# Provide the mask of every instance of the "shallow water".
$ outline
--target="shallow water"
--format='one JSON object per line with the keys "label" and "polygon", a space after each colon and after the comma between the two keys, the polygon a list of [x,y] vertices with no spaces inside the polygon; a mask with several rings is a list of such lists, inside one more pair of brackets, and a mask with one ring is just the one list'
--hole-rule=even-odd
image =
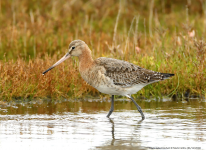
{"label": "shallow water", "polygon": [[111,116],[111,119],[105,118],[110,108],[110,101],[104,101],[96,99],[98,100],[71,100],[55,102],[46,102],[38,101],[27,103],[17,103],[1,105],[0,108],[0,150],[15,148],[26,149],[33,149],[37,150],[39,148],[44,149],[78,149],[82,150],[87,149],[132,149],[136,150],[141,149],[206,149],[206,101],[196,99],[188,101],[173,101],[169,99],[157,100],[136,100],[142,108],[146,118],[144,121],[140,121],[141,117],[134,104],[128,100],[124,99],[115,101],[115,110]]}

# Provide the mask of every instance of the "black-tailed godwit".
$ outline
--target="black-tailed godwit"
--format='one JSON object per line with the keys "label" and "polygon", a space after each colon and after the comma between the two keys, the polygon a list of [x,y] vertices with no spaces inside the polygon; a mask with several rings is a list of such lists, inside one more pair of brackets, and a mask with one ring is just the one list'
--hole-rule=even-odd
{"label": "black-tailed godwit", "polygon": [[72,56],[77,56],[79,59],[79,71],[83,79],[89,84],[95,88],[99,91],[103,93],[112,95],[111,100],[111,107],[107,117],[111,115],[114,109],[114,95],[120,95],[125,96],[131,99],[136,106],[141,115],[144,121],[145,117],[140,107],[132,97],[131,94],[135,94],[145,86],[152,83],[167,79],[172,76],[174,76],[174,74],[167,73],[163,73],[152,71],[145,69],[133,64],[126,61],[109,58],[101,57],[95,60],[94,61],[91,55],[91,51],[87,44],[83,41],[79,40],[75,40],[70,43],[68,53],[64,56],[52,66],[50,68],[43,72],[43,76],[47,72],[67,59]]}

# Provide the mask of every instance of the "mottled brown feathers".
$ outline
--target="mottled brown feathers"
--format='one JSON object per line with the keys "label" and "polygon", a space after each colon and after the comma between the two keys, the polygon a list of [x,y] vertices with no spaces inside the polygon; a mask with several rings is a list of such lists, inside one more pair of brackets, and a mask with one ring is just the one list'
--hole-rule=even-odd
{"label": "mottled brown feathers", "polygon": [[[110,58],[101,57],[95,60],[93,60],[91,55],[91,51],[85,42],[84,42],[80,40],[74,40],[76,41],[72,41],[69,47],[71,51],[70,52],[71,56],[78,56],[79,58],[79,70],[84,80],[91,85],[96,88],[100,86],[101,85],[112,86],[115,88],[120,88],[132,86],[137,85],[145,85],[162,80],[166,79],[174,75],[172,74],[161,73],[145,69],[131,63],[121,60]],[[73,45],[75,48],[72,50]]]}
{"label": "mottled brown feathers", "polygon": [[162,80],[172,76],[172,74],[166,74],[152,71],[145,69],[133,64],[122,60],[115,59],[109,58],[101,57],[95,60],[95,61],[97,65],[103,66],[106,70],[106,71],[105,75],[112,79],[114,84],[116,85],[125,86],[129,86],[137,84],[141,84],[143,83],[148,84]]}

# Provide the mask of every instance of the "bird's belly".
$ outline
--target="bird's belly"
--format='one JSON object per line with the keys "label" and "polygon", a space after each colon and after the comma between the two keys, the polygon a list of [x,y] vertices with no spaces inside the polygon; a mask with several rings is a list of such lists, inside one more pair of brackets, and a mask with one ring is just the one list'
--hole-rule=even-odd
{"label": "bird's belly", "polygon": [[98,87],[95,88],[102,93],[113,95],[120,95],[124,96],[130,94],[135,94],[145,86],[146,85],[141,84],[143,85],[134,85],[129,87],[125,87],[113,86],[109,87],[106,85],[101,85]]}
{"label": "bird's belly", "polygon": [[119,90],[122,90],[118,88],[118,89],[115,87],[109,87],[106,85],[101,85],[95,88],[102,93],[113,95],[121,95],[121,91]]}
{"label": "bird's belly", "polygon": [[145,86],[147,85],[145,84],[137,84],[139,85],[135,85],[128,87],[123,88],[127,91],[127,94],[135,94],[139,91]]}

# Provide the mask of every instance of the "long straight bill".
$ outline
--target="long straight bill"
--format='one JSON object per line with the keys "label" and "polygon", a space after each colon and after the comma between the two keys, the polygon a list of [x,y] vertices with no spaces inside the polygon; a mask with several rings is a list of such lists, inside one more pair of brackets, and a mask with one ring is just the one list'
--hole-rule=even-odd
{"label": "long straight bill", "polygon": [[70,57],[70,54],[67,53],[67,54],[62,57],[62,58],[49,68],[41,74],[45,75],[48,71],[49,71],[54,68],[54,67],[58,65]]}

